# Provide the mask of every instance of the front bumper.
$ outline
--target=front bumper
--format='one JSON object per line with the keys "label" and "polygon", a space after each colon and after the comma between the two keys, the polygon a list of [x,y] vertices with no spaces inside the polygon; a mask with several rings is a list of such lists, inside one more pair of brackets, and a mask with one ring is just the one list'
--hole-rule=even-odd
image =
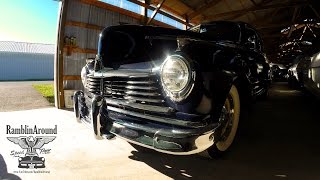
{"label": "front bumper", "polygon": [[170,154],[181,155],[186,155],[198,153],[203,151],[213,145],[214,141],[214,131],[217,126],[213,125],[198,129],[183,129],[175,127],[164,127],[160,129],[154,128],[148,124],[126,123],[121,123],[114,121],[108,131],[129,142],[161,152]]}
{"label": "front bumper", "polygon": [[21,168],[45,168],[45,166],[44,162],[38,161],[40,162],[34,161],[20,161],[18,167]]}
{"label": "front bumper", "polygon": [[[129,114],[125,109],[122,111],[116,111],[114,107],[107,106],[107,101],[102,96],[96,96],[92,99],[91,110],[91,120],[95,135],[104,137],[102,136],[113,134],[131,143],[135,144],[161,152],[169,154],[180,155],[184,155],[195,154],[204,151],[214,144],[215,139],[219,139],[215,137],[215,136],[219,130],[219,123],[207,123],[211,121],[204,123],[182,123],[181,120],[173,119],[169,119],[172,124],[163,123],[160,119],[154,118],[153,121],[145,121],[140,119],[153,117],[146,115],[142,115],[138,118],[136,114]],[[75,109],[78,109],[77,96],[75,92]],[[162,121],[166,118],[164,117]]]}

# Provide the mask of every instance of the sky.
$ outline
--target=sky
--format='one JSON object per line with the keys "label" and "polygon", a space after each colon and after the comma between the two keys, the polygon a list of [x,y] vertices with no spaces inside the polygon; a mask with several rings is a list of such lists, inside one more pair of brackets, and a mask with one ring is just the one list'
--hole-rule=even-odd
{"label": "sky", "polygon": [[0,41],[6,41],[29,42],[36,43],[55,44],[57,37],[57,28],[58,16],[59,2],[52,0],[0,0]]}

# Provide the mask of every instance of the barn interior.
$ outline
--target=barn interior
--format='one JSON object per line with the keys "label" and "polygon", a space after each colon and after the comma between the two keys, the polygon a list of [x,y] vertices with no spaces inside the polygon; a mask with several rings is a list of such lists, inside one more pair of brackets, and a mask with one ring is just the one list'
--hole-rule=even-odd
{"label": "barn interior", "polygon": [[[79,71],[84,64],[86,58],[94,58],[97,51],[97,45],[99,34],[103,28],[111,25],[128,24],[132,24],[151,25],[172,28],[188,29],[199,24],[214,21],[241,21],[246,22],[253,26],[259,31],[264,43],[264,51],[270,63],[277,64],[287,69],[292,65],[296,57],[300,55],[305,56],[310,56],[318,51],[319,47],[319,3],[315,0],[311,1],[291,0],[282,1],[272,0],[242,0],[238,1],[226,0],[153,0],[140,1],[138,0],[118,1],[101,1],[83,0],[75,1],[63,1],[60,19],[58,41],[58,52],[63,52],[56,56],[56,68],[55,72],[56,94],[56,106],[59,108],[66,108],[65,103],[70,97],[70,90],[81,89],[80,73]],[[159,19],[169,18],[175,21],[178,26],[168,25]],[[75,45],[66,44],[64,40],[74,36],[76,43]],[[125,8],[133,5],[132,4],[136,5],[130,10]]]}
{"label": "barn interior", "polygon": [[[319,179],[320,143],[316,140],[320,137],[319,124],[319,110],[320,101],[317,95],[320,91],[320,77],[319,66],[314,66],[307,70],[308,82],[312,91],[294,80],[292,69],[299,58],[311,59],[311,61],[320,61],[320,42],[320,3],[316,0],[57,0],[60,4],[59,21],[57,35],[57,44],[55,56],[54,82],[55,88],[55,108],[42,109],[7,113],[2,115],[4,119],[1,129],[5,129],[5,124],[27,124],[30,117],[36,124],[53,126],[57,124],[59,128],[57,138],[51,147],[52,153],[46,156],[51,174],[17,174],[23,179],[56,179],[60,177],[67,179],[208,179],[279,179],[283,178],[298,179]],[[237,137],[231,151],[220,159],[209,159],[205,153],[199,155],[185,156],[173,156],[149,150],[135,148],[123,140],[109,141],[97,141],[93,138],[92,127],[87,128],[77,123],[74,114],[72,96],[75,91],[83,89],[80,73],[88,58],[95,58],[98,47],[99,34],[106,27],[125,24],[148,25],[187,30],[202,23],[207,23],[213,21],[242,21],[248,23],[257,29],[263,40],[263,51],[275,73],[271,86],[268,99],[262,101],[256,100],[248,110],[249,114],[238,133]],[[7,165],[16,166],[14,160],[7,160]],[[10,159],[9,155],[2,154],[5,159]],[[7,147],[9,151],[12,146]]]}

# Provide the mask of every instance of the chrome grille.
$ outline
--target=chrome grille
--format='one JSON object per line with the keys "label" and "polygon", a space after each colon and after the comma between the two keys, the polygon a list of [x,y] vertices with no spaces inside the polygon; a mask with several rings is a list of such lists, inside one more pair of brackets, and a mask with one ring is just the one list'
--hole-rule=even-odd
{"label": "chrome grille", "polygon": [[131,102],[145,104],[159,105],[163,105],[164,101],[162,97],[161,92],[158,81],[155,76],[151,75],[146,77],[145,76],[141,77],[108,77],[104,79],[104,93],[105,97],[121,100],[125,100]]}
{"label": "chrome grille", "polygon": [[[159,81],[155,75],[150,73],[142,72],[124,71],[119,70],[117,71],[109,71],[102,76],[90,76],[87,78],[86,87],[90,93],[102,95],[107,98],[119,100],[124,100],[131,103],[149,104],[150,105],[163,106],[164,102]],[[103,93],[100,92],[103,91]]]}
{"label": "chrome grille", "polygon": [[183,113],[179,113],[173,108],[167,105],[166,105],[159,80],[156,75],[149,72],[145,72],[128,70],[111,70],[94,76],[88,77],[86,85],[89,92],[96,94],[103,95],[106,105],[104,110],[108,111],[108,117],[115,121],[150,121],[162,124],[167,124],[193,128],[197,127],[201,127],[205,125],[205,122],[193,122],[193,118],[201,118],[201,116],[192,114]]}
{"label": "chrome grille", "polygon": [[90,93],[99,94],[101,93],[101,78],[99,77],[89,76],[87,79],[86,83],[86,87]]}

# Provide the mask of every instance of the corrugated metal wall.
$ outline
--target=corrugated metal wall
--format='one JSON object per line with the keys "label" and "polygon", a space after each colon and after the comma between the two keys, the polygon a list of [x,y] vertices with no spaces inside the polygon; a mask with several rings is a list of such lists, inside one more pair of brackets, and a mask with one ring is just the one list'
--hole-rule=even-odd
{"label": "corrugated metal wall", "polygon": [[[114,12],[101,8],[95,6],[82,3],[77,0],[69,0],[68,8],[67,13],[66,22],[72,21],[105,27],[113,25],[119,25],[119,22],[123,23],[134,24],[139,24],[139,20],[133,18],[119,13],[118,12]],[[74,26],[65,26],[64,36],[72,37],[70,36],[76,37],[77,47],[83,49],[97,49],[98,41],[100,30],[91,29],[82,27]],[[63,56],[64,66],[64,75],[80,75],[81,69],[85,64],[85,58],[94,58],[96,54],[87,54],[85,53],[73,52],[69,57],[65,51]],[[64,80],[64,90],[80,89],[84,89],[80,80]]]}
{"label": "corrugated metal wall", "polygon": [[31,53],[9,52],[0,52],[0,81],[15,80],[52,80],[54,76],[54,54],[45,54]]}

